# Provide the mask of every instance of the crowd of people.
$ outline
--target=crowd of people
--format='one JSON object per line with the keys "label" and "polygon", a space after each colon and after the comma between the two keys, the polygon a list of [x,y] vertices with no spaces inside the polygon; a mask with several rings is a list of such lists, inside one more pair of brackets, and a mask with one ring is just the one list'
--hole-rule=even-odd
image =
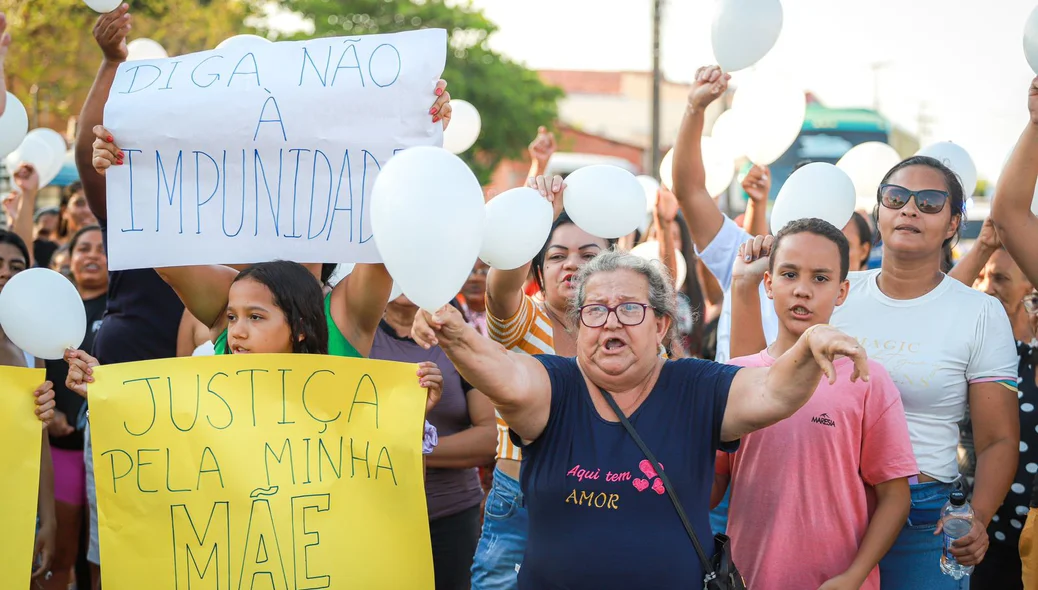
{"label": "crowd of people", "polygon": [[[565,214],[565,178],[543,175],[555,150],[554,136],[542,127],[531,144],[529,185],[553,206],[554,221],[542,250],[521,268],[497,271],[478,261],[456,299],[433,314],[402,296],[391,299],[394,281],[383,264],[357,264],[346,277],[333,280],[335,265],[273,261],[243,266],[220,265],[108,271],[106,171],[124,164],[118,138],[104,127],[103,112],[119,64],[126,60],[131,14],[125,5],[99,18],[93,32],[103,60],[81,114],[74,149],[80,181],[67,188],[58,209],[38,209],[39,173],[27,163],[11,171],[15,190],[4,202],[8,230],[0,230],[0,289],[19,271],[39,265],[64,273],[80,292],[88,319],[83,343],[60,361],[35,360],[0,333],[0,365],[46,368],[46,381],[36,391],[37,416],[45,423],[32,588],[101,588],[101,569],[88,402],[93,370],[99,365],[206,354],[295,353],[390,360],[417,364],[417,383],[428,391],[424,448],[432,561],[437,589],[670,588],[697,586],[715,565],[696,554],[733,562],[751,589],[1038,589],[1038,234],[1038,218],[1030,211],[1038,175],[1038,78],[1027,94],[1030,119],[998,183],[993,209],[976,243],[949,272],[946,258],[966,221],[963,183],[943,162],[917,155],[887,171],[871,211],[857,211],[841,229],[819,219],[794,220],[772,237],[766,224],[771,171],[756,165],[740,182],[750,201],[742,219],[728,219],[707,190],[701,145],[708,107],[727,91],[729,76],[714,66],[696,72],[674,150],[673,186],[660,188],[649,229],[614,241],[589,234]],[[971,527],[946,553],[975,572],[959,581],[942,573],[941,508],[954,490],[965,492],[976,514]],[[429,99],[432,122],[450,124],[450,96],[442,79]],[[652,238],[660,243],[659,263],[630,253],[632,246]],[[9,40],[0,14],[0,75]],[[882,247],[882,264],[870,270],[867,264],[874,247]],[[676,285],[679,252],[688,262],[685,280]]]}

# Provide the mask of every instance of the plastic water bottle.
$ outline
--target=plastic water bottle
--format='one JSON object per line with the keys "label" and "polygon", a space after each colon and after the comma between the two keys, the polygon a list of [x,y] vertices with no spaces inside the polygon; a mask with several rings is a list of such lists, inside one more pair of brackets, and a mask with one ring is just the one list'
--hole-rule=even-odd
{"label": "plastic water bottle", "polygon": [[943,525],[943,548],[940,565],[942,572],[957,580],[969,575],[974,571],[974,566],[962,566],[951,553],[952,546],[955,541],[969,533],[972,527],[974,515],[973,509],[966,500],[965,492],[960,491],[952,491],[949,500],[942,509],[941,518]]}

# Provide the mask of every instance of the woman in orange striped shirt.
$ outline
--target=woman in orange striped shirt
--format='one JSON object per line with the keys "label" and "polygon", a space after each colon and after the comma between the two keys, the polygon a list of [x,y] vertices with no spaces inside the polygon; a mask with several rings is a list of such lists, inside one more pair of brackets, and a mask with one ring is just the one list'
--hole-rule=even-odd
{"label": "woman in orange striped shirt", "polygon": [[[576,291],[570,280],[584,264],[612,245],[612,241],[592,236],[577,227],[563,211],[562,197],[565,186],[561,177],[548,178],[538,175],[527,183],[553,204],[555,219],[546,244],[531,263],[510,271],[491,270],[487,279],[486,316],[489,336],[507,349],[532,355],[550,354],[576,356],[574,329],[569,318],[569,301]],[[508,437],[508,426],[497,414],[498,438],[497,463],[490,492],[487,497],[482,534],[473,563],[472,590],[515,589],[525,549],[527,517],[518,482],[521,451]],[[526,295],[523,288],[531,268],[541,292],[535,296]]]}

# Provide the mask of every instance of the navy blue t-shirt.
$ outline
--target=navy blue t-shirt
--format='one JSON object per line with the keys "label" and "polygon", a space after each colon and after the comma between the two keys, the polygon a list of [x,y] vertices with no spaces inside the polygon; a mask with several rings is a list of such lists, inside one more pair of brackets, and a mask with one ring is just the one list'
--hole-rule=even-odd
{"label": "navy blue t-shirt", "polygon": [[[177,336],[184,309],[182,302],[171,287],[152,269],[136,269],[125,271],[110,271],[107,306],[103,322],[94,342],[94,355],[102,365],[116,363],[150,360],[175,357]],[[106,255],[108,251],[107,224],[102,220],[101,225]]]}
{"label": "navy blue t-shirt", "polygon": [[[519,575],[519,589],[659,589],[702,588],[702,565],[661,481],[621,423],[607,421],[596,410],[575,359],[546,355],[535,357],[546,367],[552,383],[551,406],[547,426],[539,438],[524,448],[520,480],[530,518],[526,553]],[[716,450],[734,451],[738,443],[720,444],[720,432],[732,380],[739,368],[696,359],[666,361],[655,387],[629,420],[665,470],[707,554],[714,552],[708,515]]]}

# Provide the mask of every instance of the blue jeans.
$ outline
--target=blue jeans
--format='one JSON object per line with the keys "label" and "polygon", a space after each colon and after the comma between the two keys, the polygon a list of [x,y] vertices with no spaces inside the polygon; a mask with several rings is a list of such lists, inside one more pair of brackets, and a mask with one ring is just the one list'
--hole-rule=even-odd
{"label": "blue jeans", "polygon": [[969,577],[957,581],[942,573],[940,567],[943,539],[941,535],[934,535],[941,510],[952,491],[959,488],[955,483],[927,482],[910,486],[911,492],[911,507],[908,520],[889,552],[880,562],[881,582],[882,590],[969,590]]}
{"label": "blue jeans", "polygon": [[482,532],[473,561],[472,570],[471,590],[514,590],[517,586],[517,575],[523,559],[527,538],[528,516],[518,481],[495,468],[491,490],[487,495]]}

